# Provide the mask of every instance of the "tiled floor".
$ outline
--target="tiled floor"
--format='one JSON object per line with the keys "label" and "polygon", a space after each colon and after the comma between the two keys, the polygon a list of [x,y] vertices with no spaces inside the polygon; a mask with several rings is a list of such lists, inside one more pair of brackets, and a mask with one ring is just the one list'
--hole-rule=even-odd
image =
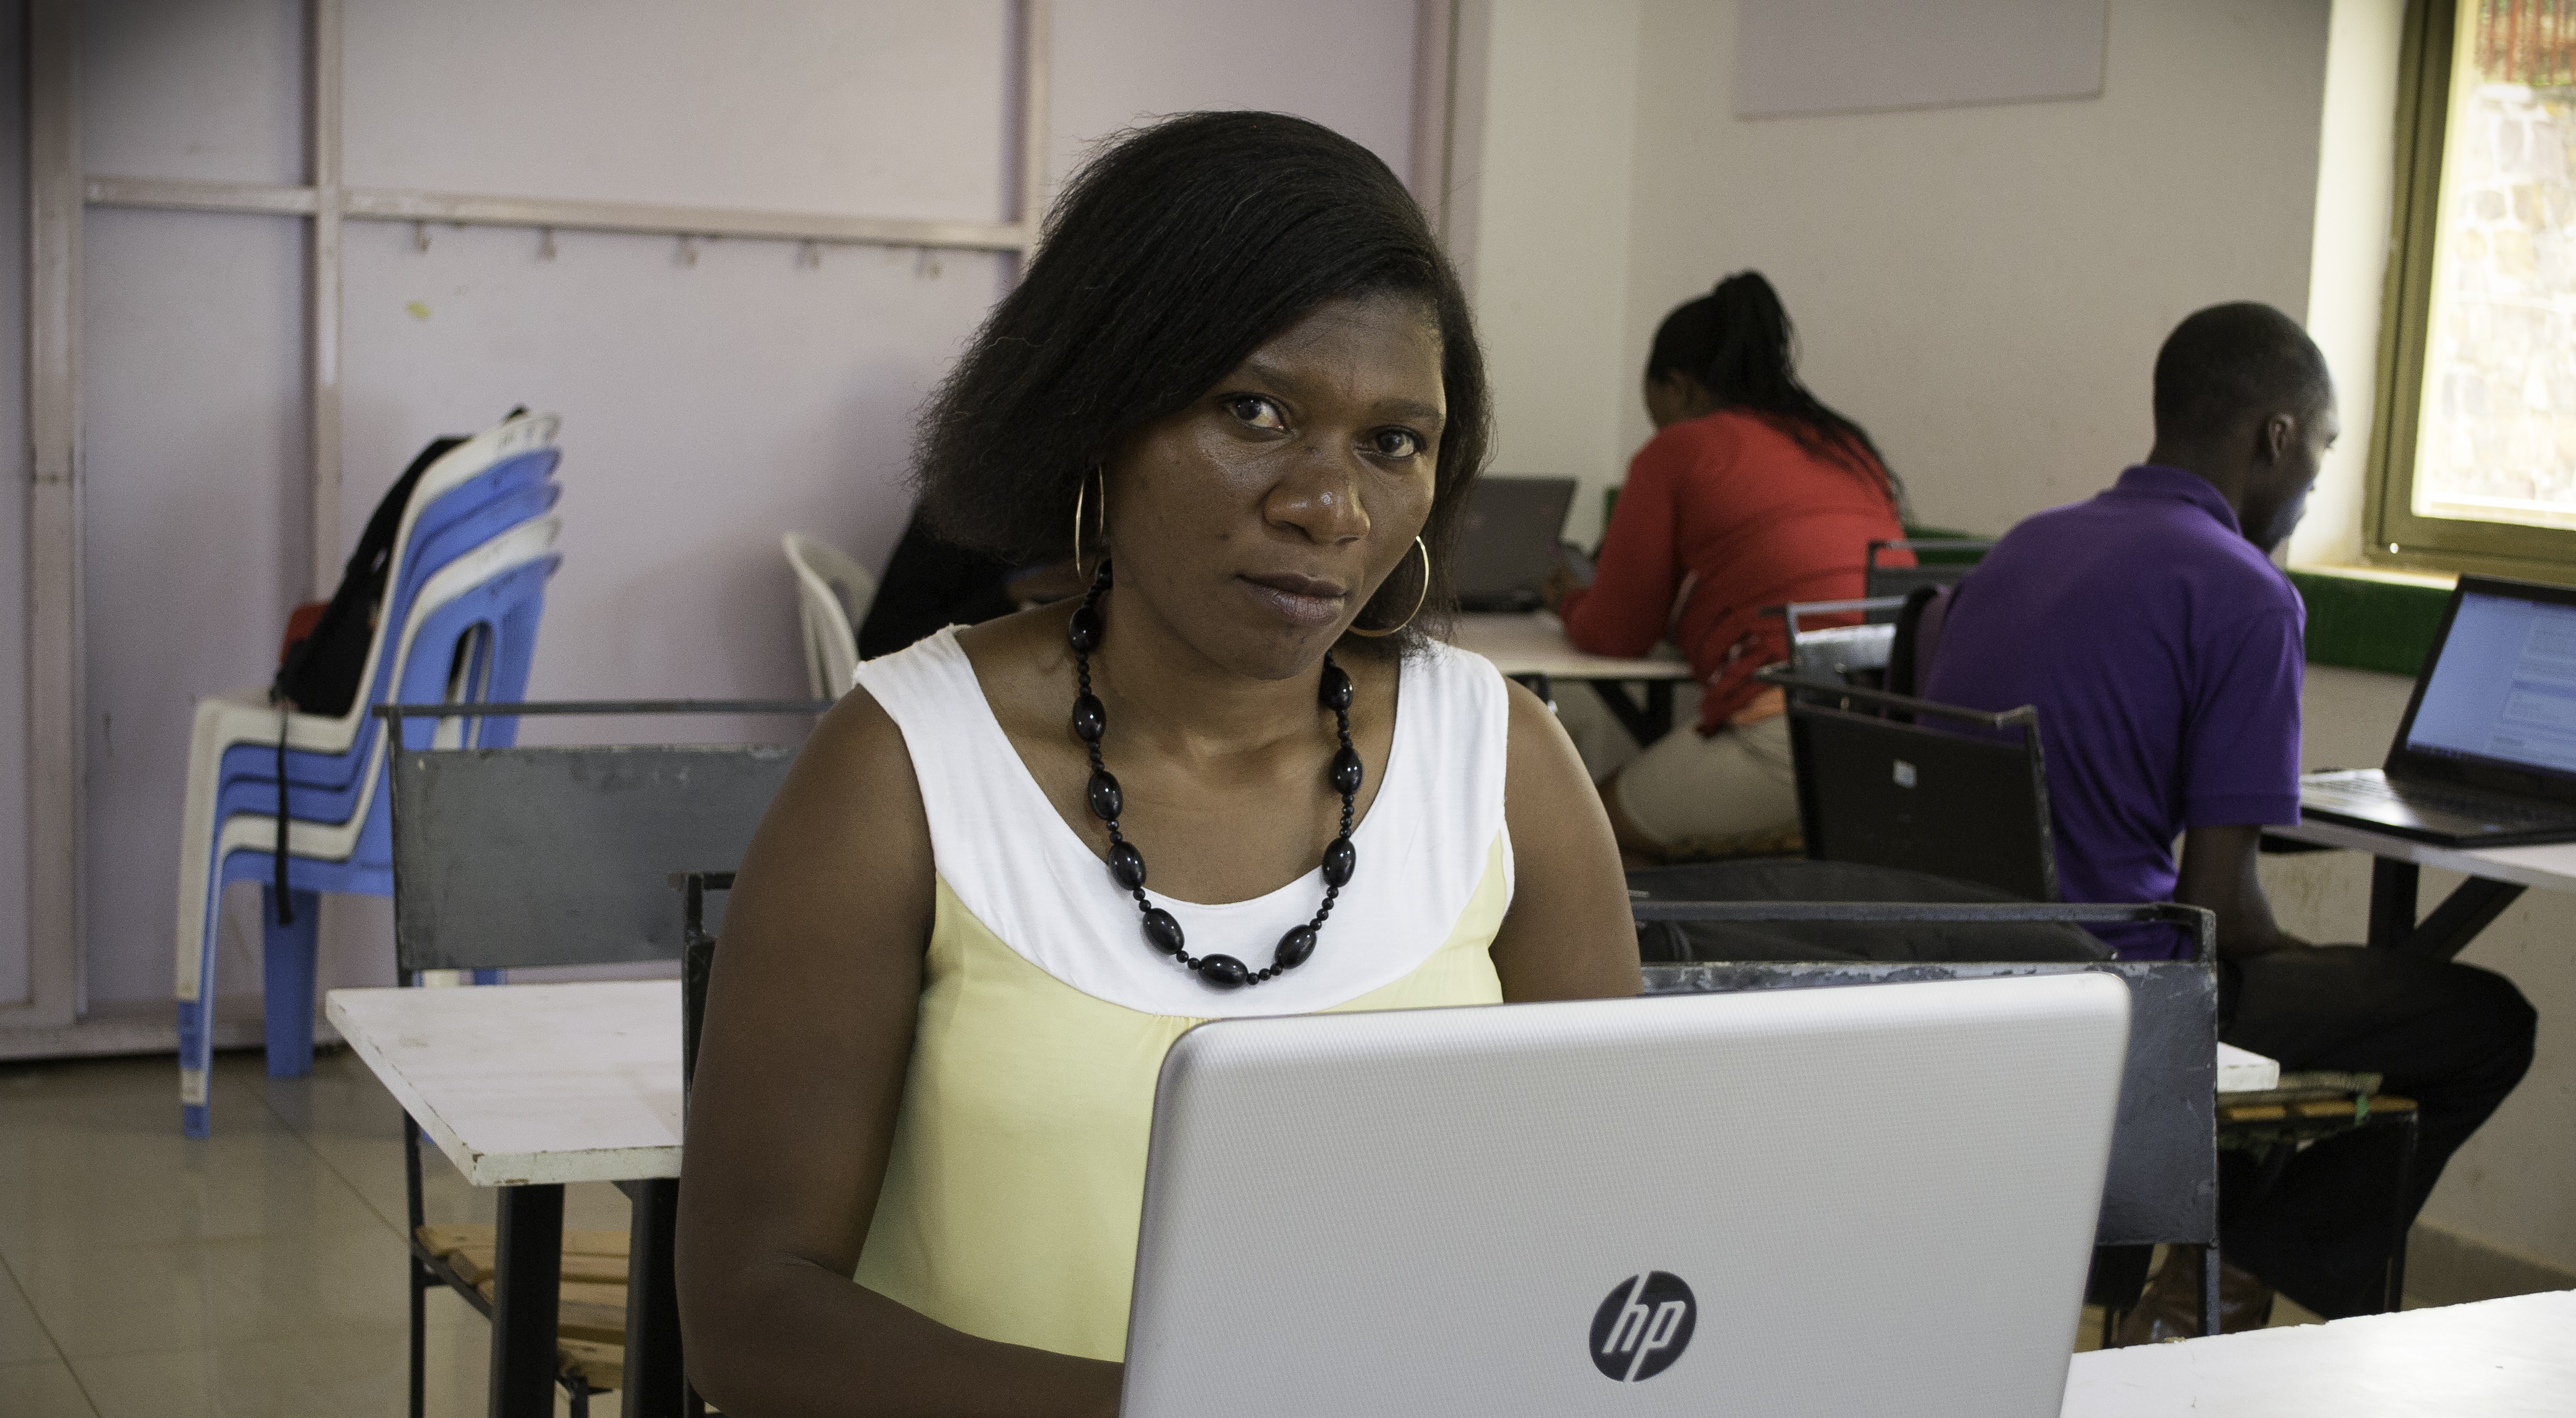
{"label": "tiled floor", "polygon": [[[175,1070],[169,1058],[0,1066],[0,1414],[12,1418],[356,1418],[404,1413],[406,1363],[401,1113],[361,1064],[345,1053],[325,1055],[309,1080],[269,1080],[254,1053],[219,1055],[213,1090],[214,1137],[193,1144],[180,1137]],[[440,1291],[429,1298],[428,1413],[475,1415],[484,1410],[488,1326],[457,1297]],[[491,1220],[491,1195],[469,1188],[433,1150],[424,1165],[426,1207],[431,1220]],[[612,1187],[569,1188],[566,1225],[623,1229],[627,1204]]]}
{"label": "tiled floor", "polygon": [[[174,1068],[168,1057],[0,1067],[0,1414],[10,1418],[354,1418],[403,1413],[405,1388],[404,1202],[399,1110],[360,1062],[344,1052],[323,1055],[309,1080],[268,1080],[257,1053],[219,1055],[214,1077],[214,1137],[193,1144],[180,1137]],[[429,1297],[428,1412],[464,1416],[483,1412],[489,1329],[464,1302],[441,1290]],[[432,1221],[491,1220],[491,1194],[467,1187],[433,1150],[424,1159],[425,1208]],[[602,1184],[568,1189],[567,1226],[623,1229],[625,1199]],[[2285,1300],[2276,1307],[2275,1324],[2315,1320]],[[2100,1316],[2086,1312],[2077,1348],[2092,1349]]]}

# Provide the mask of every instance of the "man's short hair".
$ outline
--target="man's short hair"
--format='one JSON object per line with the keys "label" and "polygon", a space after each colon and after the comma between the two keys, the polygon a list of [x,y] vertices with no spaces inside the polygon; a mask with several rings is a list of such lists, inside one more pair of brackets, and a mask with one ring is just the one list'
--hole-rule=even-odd
{"label": "man's short hair", "polygon": [[2163,343],[2153,371],[2153,412],[2158,439],[2218,436],[2248,416],[2288,410],[2304,418],[2319,408],[2329,395],[2332,380],[2323,354],[2298,323],[2276,308],[2257,302],[2236,302],[2204,308],[2183,320]]}

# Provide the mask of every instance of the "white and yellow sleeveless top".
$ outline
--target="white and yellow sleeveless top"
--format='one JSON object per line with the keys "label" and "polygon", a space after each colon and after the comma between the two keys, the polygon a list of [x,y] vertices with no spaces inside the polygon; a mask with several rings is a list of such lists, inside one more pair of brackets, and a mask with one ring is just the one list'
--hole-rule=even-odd
{"label": "white and yellow sleeveless top", "polygon": [[[1486,659],[1438,645],[1402,663],[1395,733],[1383,785],[1354,834],[1357,866],[1307,963],[1269,983],[1228,992],[1212,988],[1146,943],[1135,904],[1031,777],[997,720],[951,630],[860,667],[857,679],[901,728],[925,805],[938,881],[915,1044],[887,1171],[856,1281],[963,1333],[1113,1362],[1123,1355],[1153,1099],[1163,1055],[1183,1032],[1206,1018],[1499,1003],[1502,991],[1488,953],[1511,898],[1514,865],[1503,813],[1509,717],[1504,682]],[[1282,933],[1312,916],[1323,891],[1320,869],[1257,899],[1210,906],[1147,893],[1182,923],[1192,955],[1223,952],[1262,966]]]}

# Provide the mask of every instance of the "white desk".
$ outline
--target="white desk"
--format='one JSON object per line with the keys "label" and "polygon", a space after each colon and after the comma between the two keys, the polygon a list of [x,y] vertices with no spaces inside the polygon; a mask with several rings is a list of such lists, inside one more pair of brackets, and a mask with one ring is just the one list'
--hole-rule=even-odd
{"label": "white desk", "polygon": [[2369,852],[2381,858],[2543,889],[2576,892],[2576,843],[2481,849],[2477,850],[2443,847],[2339,824],[2312,820],[2290,827],[2267,827],[2266,834],[2320,845]]}
{"label": "white desk", "polygon": [[1690,664],[1676,655],[1655,655],[1632,659],[1593,655],[1576,648],[1567,640],[1561,623],[1553,613],[1541,611],[1523,614],[1491,613],[1459,615],[1452,643],[1493,660],[1505,676],[1543,675],[1551,678],[1648,682],[1692,680]]}
{"label": "white desk", "polygon": [[2065,1418],[2347,1418],[2502,1418],[2506,1415],[2576,1415],[2576,1291],[2571,1291],[2081,1354],[2072,1359],[2062,1411]]}
{"label": "white desk", "polygon": [[500,1188],[493,1307],[491,1414],[552,1416],[564,1183],[602,1180],[620,1184],[634,1204],[629,1264],[625,1414],[678,1414],[682,1397],[675,1290],[669,1258],[681,1157],[681,996],[677,980],[482,987],[337,989],[327,995],[327,1017],[443,1155],[474,1185]]}
{"label": "white desk", "polygon": [[[1531,682],[1542,698],[1550,698],[1553,680],[1590,681],[1597,686],[1609,706],[1640,743],[1653,743],[1672,727],[1672,685],[1694,679],[1690,665],[1664,645],[1663,653],[1635,659],[1593,655],[1575,648],[1566,638],[1560,620],[1550,612],[1482,613],[1460,615],[1450,643],[1487,657],[1507,677]],[[1642,707],[1614,685],[1633,682],[1645,686],[1646,700]]]}
{"label": "white desk", "polygon": [[[2453,956],[2527,888],[2576,893],[2576,842],[2473,850],[2436,846],[2384,833],[2311,819],[2296,826],[2265,828],[2266,836],[2371,853],[2375,858],[2369,921],[2370,945],[2400,947],[2445,958]],[[2419,873],[2424,866],[2459,872],[2469,876],[2444,902],[2417,922]]]}
{"label": "white desk", "polygon": [[469,1183],[488,1187],[677,1177],[681,1158],[681,1002],[677,980],[486,987],[337,989],[328,993],[327,1018]]}

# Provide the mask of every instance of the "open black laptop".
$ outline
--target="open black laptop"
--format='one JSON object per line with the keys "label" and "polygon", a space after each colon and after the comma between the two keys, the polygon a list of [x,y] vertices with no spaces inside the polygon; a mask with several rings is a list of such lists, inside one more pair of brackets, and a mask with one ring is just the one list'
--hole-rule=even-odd
{"label": "open black laptop", "polygon": [[1556,563],[1558,541],[1577,485],[1573,478],[1488,477],[1471,484],[1468,504],[1456,546],[1453,575],[1461,609],[1470,612],[1527,612],[1543,604],[1541,591],[1548,569]]}
{"label": "open black laptop", "polygon": [[2302,778],[2303,815],[2445,846],[2500,846],[2576,840],[2576,589],[2465,575],[2459,581],[2383,769],[2315,772]]}

